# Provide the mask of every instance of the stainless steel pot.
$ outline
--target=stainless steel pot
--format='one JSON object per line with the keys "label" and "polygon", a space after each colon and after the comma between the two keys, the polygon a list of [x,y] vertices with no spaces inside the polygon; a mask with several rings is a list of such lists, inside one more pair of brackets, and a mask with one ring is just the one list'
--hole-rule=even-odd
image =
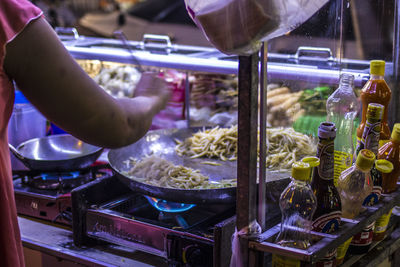
{"label": "stainless steel pot", "polygon": [[83,169],[89,167],[101,154],[104,148],[102,148],[88,144],[68,134],[61,135],[55,135],[32,139],[22,143],[16,148],[9,143],[9,147],[12,153],[27,167],[31,170],[48,171],[53,171],[57,172]]}

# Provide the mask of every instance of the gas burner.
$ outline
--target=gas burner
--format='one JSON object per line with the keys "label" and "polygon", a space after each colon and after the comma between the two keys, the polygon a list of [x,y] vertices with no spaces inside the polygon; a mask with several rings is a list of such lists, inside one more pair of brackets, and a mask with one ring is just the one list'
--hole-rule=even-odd
{"label": "gas burner", "polygon": [[38,175],[32,176],[23,176],[22,182],[28,185],[38,189],[42,189],[59,190],[73,188],[77,187],[86,183],[94,179],[91,172],[84,173],[76,172],[65,172],[63,173],[42,173]]}
{"label": "gas burner", "polygon": [[108,165],[104,164],[98,164],[90,167],[86,169],[80,170],[76,170],[65,172],[43,172],[31,171],[15,173],[14,177],[20,177],[22,184],[29,186],[33,188],[47,190],[57,190],[61,192],[70,189],[80,186],[93,180],[99,178],[110,175],[111,171],[108,169],[106,169]]}
{"label": "gas burner", "polygon": [[107,164],[101,162],[97,162],[85,170],[76,170],[60,173],[55,172],[51,173],[47,173],[35,171],[13,171],[13,178],[14,192],[18,215],[19,214],[25,215],[49,221],[66,225],[72,225],[71,191],[75,188],[83,185],[94,180],[100,180],[112,175],[112,171]]}
{"label": "gas burner", "polygon": [[146,198],[152,206],[158,210],[158,211],[168,213],[177,213],[184,212],[189,210],[195,206],[195,204],[190,204],[171,202],[169,201],[156,198],[155,197],[145,196]]}

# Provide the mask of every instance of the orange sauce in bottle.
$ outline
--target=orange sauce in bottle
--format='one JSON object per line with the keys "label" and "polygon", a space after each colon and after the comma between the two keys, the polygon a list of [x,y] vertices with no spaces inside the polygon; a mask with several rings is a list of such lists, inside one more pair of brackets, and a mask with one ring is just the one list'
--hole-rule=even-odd
{"label": "orange sauce in bottle", "polygon": [[397,190],[397,183],[400,173],[400,123],[396,123],[393,128],[393,129],[390,141],[383,145],[379,150],[378,155],[378,159],[384,159],[390,161],[393,165],[393,171],[389,173],[382,173],[382,193],[388,194]]}
{"label": "orange sauce in bottle", "polygon": [[384,106],[384,113],[382,119],[380,137],[380,146],[389,141],[390,137],[390,129],[387,122],[388,116],[388,106],[391,99],[391,91],[389,87],[384,79],[385,65],[385,61],[379,60],[372,60],[370,63],[370,72],[371,76],[367,83],[363,87],[360,95],[362,104],[362,119],[360,124],[357,130],[357,138],[360,140],[362,136],[366,122],[366,115],[369,102],[370,103],[378,103]]}

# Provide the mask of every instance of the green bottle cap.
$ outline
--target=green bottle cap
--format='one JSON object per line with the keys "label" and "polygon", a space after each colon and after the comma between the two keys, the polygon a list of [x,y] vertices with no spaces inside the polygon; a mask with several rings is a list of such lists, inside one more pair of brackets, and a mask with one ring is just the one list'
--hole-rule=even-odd
{"label": "green bottle cap", "polygon": [[394,168],[393,164],[389,161],[388,160],[380,159],[375,161],[375,166],[377,170],[383,173],[388,173],[392,172],[393,168]]}
{"label": "green bottle cap", "polygon": [[384,76],[385,72],[385,61],[381,60],[373,60],[371,61],[370,62],[370,73],[371,75],[375,75]]}
{"label": "green bottle cap", "polygon": [[364,171],[366,171],[370,170],[375,160],[375,154],[371,151],[367,149],[362,149],[359,153],[357,157],[356,162],[357,167]]}
{"label": "green bottle cap", "polygon": [[372,120],[374,121],[381,120],[382,118],[383,113],[384,109],[384,106],[380,104],[376,103],[369,103],[368,106],[367,111],[367,115],[366,113],[367,118]]}
{"label": "green bottle cap", "polygon": [[310,178],[310,173],[311,169],[309,164],[308,163],[300,162],[296,162],[292,164],[292,173],[291,171],[292,176],[295,180],[306,181],[308,181]]}
{"label": "green bottle cap", "polygon": [[304,157],[301,161],[305,163],[308,163],[309,164],[311,168],[316,167],[320,165],[320,159],[318,157],[314,156],[310,156],[308,157]]}
{"label": "green bottle cap", "polygon": [[397,142],[400,142],[400,123],[395,123],[392,131],[391,138]]}

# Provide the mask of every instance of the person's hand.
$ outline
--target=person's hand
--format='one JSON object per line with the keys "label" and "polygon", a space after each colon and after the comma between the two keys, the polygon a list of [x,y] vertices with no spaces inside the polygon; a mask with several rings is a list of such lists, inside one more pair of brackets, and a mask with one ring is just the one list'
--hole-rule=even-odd
{"label": "person's hand", "polygon": [[157,109],[160,110],[164,109],[171,96],[171,92],[166,83],[162,78],[158,77],[156,73],[148,72],[143,72],[141,78],[137,85],[134,93],[134,97],[142,96],[151,98],[155,101],[155,105],[157,105]]}

